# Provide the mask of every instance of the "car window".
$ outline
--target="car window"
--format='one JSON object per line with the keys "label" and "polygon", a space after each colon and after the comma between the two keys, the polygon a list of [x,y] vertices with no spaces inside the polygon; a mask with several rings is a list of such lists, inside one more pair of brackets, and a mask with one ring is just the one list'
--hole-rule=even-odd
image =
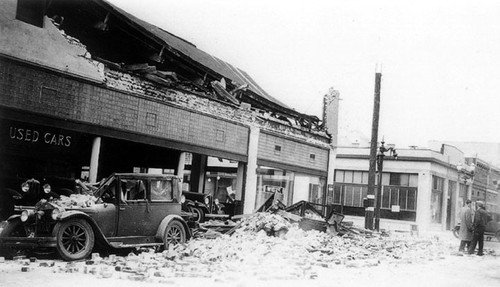
{"label": "car window", "polygon": [[130,201],[143,200],[145,199],[146,191],[145,185],[143,181],[141,180],[121,180],[121,196],[122,196],[121,200],[124,201]]}
{"label": "car window", "polygon": [[115,201],[115,195],[116,185],[116,181],[113,179],[106,181],[102,188],[103,189],[100,199],[104,202],[111,203]]}
{"label": "car window", "polygon": [[173,188],[172,181],[166,180],[152,180],[151,183],[151,200],[154,201],[171,201],[173,198]]}

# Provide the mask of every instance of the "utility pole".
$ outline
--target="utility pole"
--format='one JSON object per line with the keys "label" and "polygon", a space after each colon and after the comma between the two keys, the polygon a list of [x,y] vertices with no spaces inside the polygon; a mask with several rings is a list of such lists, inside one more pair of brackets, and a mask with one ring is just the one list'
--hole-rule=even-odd
{"label": "utility pole", "polygon": [[379,72],[378,67],[375,76],[375,81],[374,104],[372,126],[372,131],[370,153],[369,167],[368,188],[367,193],[368,205],[365,209],[365,228],[368,229],[373,230],[373,225],[375,201],[375,180],[376,160],[377,152],[378,130],[379,122],[380,100],[381,78],[382,77],[381,72]]}

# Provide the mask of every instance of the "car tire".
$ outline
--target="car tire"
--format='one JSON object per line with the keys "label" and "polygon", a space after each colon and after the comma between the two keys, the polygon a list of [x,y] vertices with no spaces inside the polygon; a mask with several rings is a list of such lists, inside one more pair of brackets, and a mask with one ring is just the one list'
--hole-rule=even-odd
{"label": "car tire", "polygon": [[495,236],[498,241],[500,241],[500,230],[498,230],[495,235]]}
{"label": "car tire", "polygon": [[93,230],[89,223],[82,219],[71,219],[57,223],[54,229],[56,240],[56,247],[58,252],[63,259],[67,261],[81,260],[88,257],[92,252],[95,243],[95,239]]}
{"label": "car tire", "polygon": [[195,207],[191,207],[191,208],[190,212],[195,214],[195,221],[199,223],[203,223],[205,218],[205,215],[202,209]]}
{"label": "car tire", "polygon": [[[0,237],[27,237],[23,224],[19,219],[13,219],[15,220],[8,221],[1,232]],[[13,257],[22,255],[26,255],[27,251],[26,250],[8,246],[3,246],[5,247],[0,247],[0,256],[4,257],[8,259],[12,259]]]}
{"label": "car tire", "polygon": [[164,245],[164,250],[168,250],[170,245],[174,245],[181,244],[185,243],[187,238],[186,230],[184,226],[180,221],[176,220],[171,220],[168,224],[165,230],[163,239]]}

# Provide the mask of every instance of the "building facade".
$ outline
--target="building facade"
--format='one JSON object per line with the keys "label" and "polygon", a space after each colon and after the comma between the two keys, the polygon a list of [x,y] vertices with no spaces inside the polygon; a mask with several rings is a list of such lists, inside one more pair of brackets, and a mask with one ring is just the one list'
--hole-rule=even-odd
{"label": "building facade", "polygon": [[[211,194],[223,201],[234,192],[237,213],[250,213],[275,192],[281,193],[288,204],[304,198],[323,198],[326,191],[329,167],[332,163],[332,134],[337,134],[334,128],[326,129],[322,121],[314,116],[299,113],[268,94],[245,72],[198,49],[195,45],[138,18],[105,1],[97,0],[67,1],[62,0],[46,1],[8,0],[0,3],[0,43],[0,192],[19,188],[21,182],[31,178],[52,184],[55,190],[74,190],[76,178],[96,182],[115,172],[175,173],[184,178],[184,190]],[[338,98],[334,91],[330,91],[331,106],[336,108]]]}
{"label": "building facade", "polygon": [[[380,229],[409,231],[417,229],[421,233],[448,230],[457,223],[458,212],[466,200],[471,198],[473,169],[466,163],[466,159],[461,151],[451,146],[443,145],[440,150],[436,151],[428,149],[397,149],[398,159],[386,156],[383,165],[381,192]],[[335,210],[346,215],[346,220],[352,220],[356,225],[364,226],[365,207],[362,202],[367,196],[368,184],[369,148],[354,147],[350,148],[338,148],[337,159],[335,169],[335,182],[333,188],[328,191],[327,203],[334,205]],[[377,179],[376,188],[379,188]]]}
{"label": "building facade", "polygon": [[473,180],[472,190],[471,197],[473,202],[478,201],[483,201],[485,204],[486,210],[491,212],[500,213],[500,199],[498,195],[500,190],[500,169],[494,166],[479,158],[475,157],[473,158],[467,158],[467,163],[475,165],[475,174]]}
{"label": "building facade", "polygon": [[498,196],[500,189],[500,177],[499,173],[500,159],[500,143],[474,142],[448,141],[430,141],[428,145],[432,148],[445,144],[454,146],[463,151],[466,157],[466,162],[470,165],[475,166],[475,176],[473,177],[472,196],[472,201],[482,201],[486,203],[486,209],[491,212],[500,213],[500,197]]}

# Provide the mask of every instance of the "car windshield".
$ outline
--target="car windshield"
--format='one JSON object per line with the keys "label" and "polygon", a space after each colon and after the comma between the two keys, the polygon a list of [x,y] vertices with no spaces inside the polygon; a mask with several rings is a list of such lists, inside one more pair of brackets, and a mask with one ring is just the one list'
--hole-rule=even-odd
{"label": "car windshield", "polygon": [[101,181],[101,184],[100,184],[98,189],[95,191],[94,196],[97,198],[101,197],[104,194],[102,193],[110,192],[109,187],[114,181],[114,175],[112,175],[103,181]]}

